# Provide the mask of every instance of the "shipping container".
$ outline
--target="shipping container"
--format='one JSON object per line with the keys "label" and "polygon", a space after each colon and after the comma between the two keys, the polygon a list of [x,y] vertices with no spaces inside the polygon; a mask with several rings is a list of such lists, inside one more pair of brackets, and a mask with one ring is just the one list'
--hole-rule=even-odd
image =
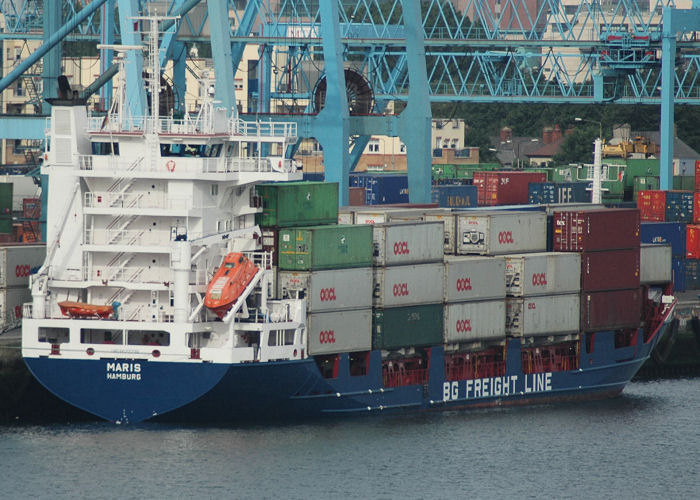
{"label": "shipping container", "polygon": [[689,191],[693,192],[695,184],[695,175],[674,175],[672,181],[672,190]]}
{"label": "shipping container", "polygon": [[432,201],[441,207],[450,208],[465,208],[477,206],[477,190],[476,186],[470,185],[441,185],[437,186],[432,186]]}
{"label": "shipping container", "polygon": [[311,313],[338,310],[372,308],[373,278],[372,268],[366,268],[337,269],[318,271],[282,271],[278,272],[277,289],[278,298],[282,299],[307,298],[307,311]]}
{"label": "shipping container", "polygon": [[552,182],[541,182],[543,183],[530,182],[528,189],[528,203],[533,204],[575,203],[581,203],[590,202],[591,198],[591,193],[588,182],[562,182],[558,183]]}
{"label": "shipping container", "polygon": [[643,176],[645,177],[635,177],[633,180],[633,200],[636,201],[638,200],[638,194],[640,191],[651,190],[658,190],[660,185],[660,181],[659,177]]}
{"label": "shipping container", "polygon": [[32,245],[13,245],[11,244],[0,247],[0,289],[11,287],[29,287],[29,278],[30,274],[34,273],[43,265],[46,255],[46,246],[42,244]]}
{"label": "shipping container", "polygon": [[442,222],[444,226],[444,237],[443,241],[444,245],[444,253],[447,255],[451,255],[455,253],[456,219],[454,214],[450,212],[439,214],[431,213],[427,213],[423,219],[427,222]]}
{"label": "shipping container", "polygon": [[365,205],[375,205],[405,203],[409,203],[408,188],[408,176],[405,174],[381,173],[359,173],[350,176],[358,178],[357,187],[364,187],[365,191]]}
{"label": "shipping container", "polygon": [[554,227],[553,250],[558,251],[590,251],[616,249],[638,248],[640,243],[640,230],[639,211],[635,209],[606,209],[602,210],[554,212]]}
{"label": "shipping container", "polygon": [[373,303],[374,307],[400,307],[417,304],[424,304],[442,302],[443,297],[444,277],[443,262],[436,263],[375,268],[373,269],[374,276]]}
{"label": "shipping container", "polygon": [[484,341],[499,341],[505,338],[505,299],[500,300],[469,302],[446,304],[444,308],[444,343],[450,343]]}
{"label": "shipping container", "polygon": [[386,224],[378,224],[373,226],[374,266],[389,266],[442,261],[444,254],[444,223],[437,222],[398,222]]}
{"label": "shipping container", "polygon": [[685,285],[685,290],[700,290],[700,260],[696,259],[687,259],[684,261]]}
{"label": "shipping container", "polygon": [[32,301],[31,290],[27,287],[0,288],[0,329],[9,328],[15,326],[19,326],[22,318],[22,304]]}
{"label": "shipping container", "polygon": [[643,222],[640,226],[640,237],[641,243],[656,244],[671,244],[672,256],[680,258],[685,257],[686,249],[686,229],[685,224],[676,222]]}
{"label": "shipping container", "polygon": [[639,327],[641,319],[642,294],[640,289],[587,292],[581,293],[581,330],[586,331],[592,331]]}
{"label": "shipping container", "polygon": [[316,313],[307,315],[308,349],[308,354],[313,355],[331,354],[343,352],[364,351],[371,351],[372,337],[372,308],[358,310]]}
{"label": "shipping container", "polygon": [[474,172],[474,184],[477,188],[478,204],[482,206],[491,206],[507,204],[528,204],[528,184],[531,182],[546,182],[546,174],[541,172],[513,171],[494,171],[492,172]]}
{"label": "shipping container", "polygon": [[672,282],[672,251],[670,245],[642,244],[640,248],[640,284],[662,284]]}
{"label": "shipping container", "polygon": [[458,212],[456,218],[457,234],[456,247],[456,254],[474,254],[497,255],[512,253],[537,252],[546,250],[546,216],[544,212],[536,211],[498,211],[478,212]]}
{"label": "shipping container", "polygon": [[581,291],[594,291],[628,289],[640,287],[640,253],[638,249],[609,250],[581,253]]}
{"label": "shipping container", "polygon": [[337,220],[338,225],[351,225],[355,223],[354,216],[356,208],[347,206],[343,207],[340,207],[338,211],[338,222]]}
{"label": "shipping container", "polygon": [[351,206],[360,206],[365,204],[366,198],[366,189],[363,187],[349,187],[349,195],[348,204]]}
{"label": "shipping container", "polygon": [[322,224],[335,224],[338,217],[338,183],[314,182],[285,182],[270,184],[258,184],[255,189],[262,201],[263,212],[256,214],[256,223],[260,226],[274,227],[311,226]]}
{"label": "shipping container", "polygon": [[323,226],[281,229],[279,235],[279,270],[312,270],[333,269],[351,267],[367,267],[372,265],[372,226],[366,225],[330,225]]}
{"label": "shipping container", "polygon": [[361,208],[358,207],[354,213],[354,224],[368,224],[372,225],[377,224],[382,224],[390,222],[396,217],[403,215],[410,216],[413,212],[405,208],[391,207]]}
{"label": "shipping container", "polygon": [[696,190],[693,195],[693,223],[697,224],[700,223],[700,191]]}
{"label": "shipping container", "polygon": [[692,192],[688,191],[676,191],[644,190],[637,193],[637,205],[640,211],[641,220],[649,221],[692,222],[693,218],[693,213],[694,197]]}
{"label": "shipping container", "polygon": [[686,248],[685,257],[688,259],[700,259],[700,225],[688,224],[686,227]]}
{"label": "shipping container", "polygon": [[506,299],[506,335],[515,337],[548,336],[579,332],[580,305],[580,294],[548,295]]}
{"label": "shipping container", "polygon": [[525,296],[546,295],[579,292],[580,288],[581,258],[579,253],[555,252],[540,252],[540,253],[505,255],[506,294],[512,296]]}
{"label": "shipping container", "polygon": [[674,291],[686,291],[685,272],[685,259],[673,257],[672,260],[672,272],[674,288]]}
{"label": "shipping container", "polygon": [[429,305],[382,309],[374,309],[372,327],[372,349],[394,350],[412,346],[426,346],[442,344],[443,330],[443,305],[441,303]]}
{"label": "shipping container", "polygon": [[695,171],[694,180],[695,178],[694,187],[694,191],[696,192],[700,191],[700,160],[696,160],[695,163]]}
{"label": "shipping container", "polygon": [[444,260],[445,277],[444,278],[445,288],[443,300],[448,303],[470,301],[479,301],[491,299],[502,299],[506,295],[505,272],[505,259],[501,257],[471,256],[447,256]]}

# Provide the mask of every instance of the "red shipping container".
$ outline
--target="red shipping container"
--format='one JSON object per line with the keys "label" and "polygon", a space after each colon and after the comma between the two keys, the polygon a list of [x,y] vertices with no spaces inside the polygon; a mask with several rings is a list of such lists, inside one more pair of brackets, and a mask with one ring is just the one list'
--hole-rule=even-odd
{"label": "red shipping container", "polygon": [[572,251],[576,252],[606,250],[640,248],[640,226],[639,211],[635,209],[621,209],[604,209],[585,211],[555,211],[553,218],[554,225],[553,236],[553,251]]}
{"label": "red shipping container", "polygon": [[700,225],[690,225],[690,224],[686,226],[686,258],[691,259],[700,259]]}
{"label": "red shipping container", "polygon": [[693,223],[700,223],[700,189],[699,191],[696,182],[696,192],[694,193],[693,206]]}
{"label": "red shipping container", "polygon": [[473,184],[477,187],[477,201],[479,205],[485,206],[489,206],[513,204],[528,204],[529,183],[534,182],[546,182],[546,174],[539,172],[515,171],[493,171],[491,172],[474,172]]}
{"label": "red shipping container", "polygon": [[640,190],[637,195],[637,206],[640,212],[640,219],[643,221],[664,221],[666,212],[666,196],[665,191],[657,190]]}
{"label": "red shipping container", "polygon": [[696,192],[700,191],[700,160],[696,160],[695,163],[695,187],[694,191]]}
{"label": "red shipping container", "polygon": [[585,252],[581,254],[581,290],[585,292],[594,291],[615,290],[636,288],[640,287],[640,249],[625,249],[623,250],[611,250],[592,252]]}
{"label": "red shipping container", "polygon": [[638,328],[641,322],[642,294],[640,288],[627,290],[588,292],[581,293],[581,330],[586,331],[592,331],[625,328]]}
{"label": "red shipping container", "polygon": [[272,256],[272,266],[278,266],[279,248],[279,228],[269,227],[261,227],[262,249],[267,252],[270,252]]}
{"label": "red shipping container", "polygon": [[361,206],[365,205],[366,199],[366,189],[363,187],[349,187],[349,206]]}

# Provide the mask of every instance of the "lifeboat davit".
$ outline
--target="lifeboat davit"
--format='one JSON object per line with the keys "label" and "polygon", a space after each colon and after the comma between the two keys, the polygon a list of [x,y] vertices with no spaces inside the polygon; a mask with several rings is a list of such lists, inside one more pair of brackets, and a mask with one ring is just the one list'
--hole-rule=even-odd
{"label": "lifeboat davit", "polygon": [[258,271],[258,267],[243,254],[234,252],[226,255],[221,266],[216,273],[210,282],[207,289],[204,301],[204,305],[215,313],[219,318],[223,318],[227,312],[233,305],[247,287]]}
{"label": "lifeboat davit", "polygon": [[121,304],[118,302],[114,302],[110,305],[97,305],[80,302],[70,301],[64,301],[57,303],[63,315],[73,318],[94,318],[107,319],[113,317],[113,319],[117,319],[117,312],[118,308]]}

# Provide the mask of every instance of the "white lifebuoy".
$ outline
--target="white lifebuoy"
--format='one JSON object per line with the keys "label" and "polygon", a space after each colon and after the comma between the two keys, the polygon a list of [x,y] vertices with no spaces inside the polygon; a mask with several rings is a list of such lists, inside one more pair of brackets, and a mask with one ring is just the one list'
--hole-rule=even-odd
{"label": "white lifebuoy", "polygon": [[166,169],[167,167],[168,171],[173,172],[175,169],[176,164],[174,160],[169,160],[166,164]]}

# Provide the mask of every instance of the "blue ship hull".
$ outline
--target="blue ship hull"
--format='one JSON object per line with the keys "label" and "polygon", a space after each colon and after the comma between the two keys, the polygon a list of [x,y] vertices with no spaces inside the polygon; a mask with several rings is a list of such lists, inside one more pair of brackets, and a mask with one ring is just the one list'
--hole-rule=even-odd
{"label": "blue ship hull", "polygon": [[525,404],[557,400],[608,397],[619,393],[640,368],[661,336],[662,327],[645,343],[642,329],[638,330],[635,345],[615,348],[615,331],[595,332],[595,347],[589,354],[582,345],[578,370],[524,374],[521,365],[521,343],[519,339],[508,339],[505,375],[471,380],[445,380],[444,350],[440,345],[431,349],[427,383],[397,387],[383,387],[381,351],[371,351],[366,375],[351,377],[348,353],[340,355],[337,378],[324,378],[313,358],[293,361],[233,364],[163,362],[129,359],[74,360],[43,357],[25,359],[30,370],[50,391],[71,404],[107,420],[120,423],[134,423],[150,419],[189,422],[222,422],[269,419],[278,420],[381,413],[404,410],[431,410]]}

